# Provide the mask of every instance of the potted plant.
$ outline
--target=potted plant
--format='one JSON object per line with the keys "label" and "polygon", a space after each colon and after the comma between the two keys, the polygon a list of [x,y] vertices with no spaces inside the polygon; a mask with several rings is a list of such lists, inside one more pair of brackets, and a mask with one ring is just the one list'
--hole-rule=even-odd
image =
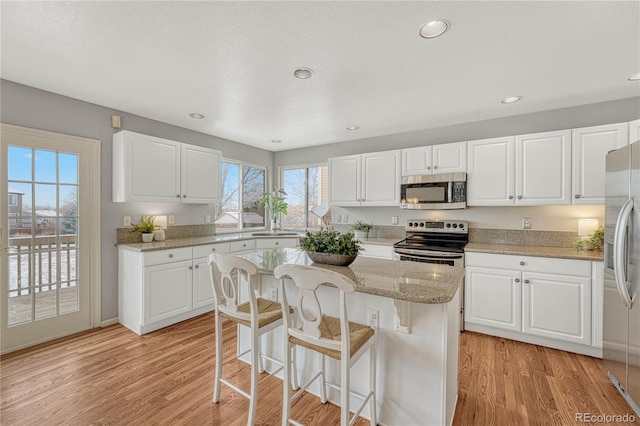
{"label": "potted plant", "polygon": [[142,215],[138,224],[133,225],[133,229],[132,232],[136,235],[142,235],[142,242],[149,242],[153,241],[154,231],[156,229],[156,225],[154,223],[155,216],[146,216],[146,217]]}
{"label": "potted plant", "polygon": [[354,234],[350,232],[343,234],[332,229],[322,228],[313,232],[307,231],[304,237],[300,237],[299,247],[306,252],[309,257],[315,262],[335,265],[346,266],[352,263],[356,258],[361,248],[361,242],[354,238]]}
{"label": "potted plant", "polygon": [[588,235],[587,239],[580,239],[576,241],[576,250],[591,250],[602,251],[604,243],[604,227],[600,226],[593,233]]}
{"label": "potted plant", "polygon": [[288,205],[286,201],[285,201],[287,194],[283,189],[274,187],[274,190],[263,194],[263,198],[259,200],[258,204],[265,207],[265,210],[269,211],[271,219],[271,231],[275,233],[281,227],[278,223],[278,214],[287,214]]}
{"label": "potted plant", "polygon": [[353,228],[355,232],[355,238],[359,240],[365,239],[368,238],[368,234],[370,230],[371,230],[373,225],[372,224],[368,224],[362,221],[358,220],[354,223],[354,224]]}

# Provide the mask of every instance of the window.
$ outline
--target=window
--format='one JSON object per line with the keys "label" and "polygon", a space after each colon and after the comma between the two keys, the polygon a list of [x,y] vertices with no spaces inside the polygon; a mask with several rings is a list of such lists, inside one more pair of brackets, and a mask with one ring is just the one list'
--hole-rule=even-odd
{"label": "window", "polygon": [[9,193],[8,196],[8,205],[11,206],[17,206],[18,202],[18,195],[14,193]]}
{"label": "window", "polygon": [[265,227],[265,214],[264,207],[258,205],[258,201],[262,198],[265,191],[266,173],[265,168],[227,160],[222,162],[222,192],[221,203],[217,206],[215,223],[216,229],[237,230],[248,228]]}
{"label": "window", "polygon": [[[322,219],[313,214],[312,210],[320,204],[325,204],[329,202],[328,186],[328,166],[323,165],[321,166],[306,166],[291,168],[283,168],[281,178],[282,186],[288,195],[286,200],[288,204],[288,213],[283,219],[283,226],[286,228],[319,228],[322,224]],[[331,210],[324,217],[326,223],[331,223]]]}

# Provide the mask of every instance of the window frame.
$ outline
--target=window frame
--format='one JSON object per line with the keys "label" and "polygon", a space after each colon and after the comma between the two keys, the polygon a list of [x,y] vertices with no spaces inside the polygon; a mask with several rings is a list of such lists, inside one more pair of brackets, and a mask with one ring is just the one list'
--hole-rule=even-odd
{"label": "window frame", "polygon": [[[285,170],[299,169],[303,168],[307,170],[305,170],[305,217],[305,224],[309,224],[309,201],[307,196],[308,194],[308,169],[315,167],[327,167],[327,171],[329,171],[329,165],[328,161],[326,162],[309,163],[294,165],[280,166],[278,169],[278,188],[284,188],[284,174]],[[306,226],[303,228],[283,228],[289,230],[295,230],[300,231],[304,229],[305,231],[310,230],[317,230],[321,228],[313,228]],[[330,210],[331,206],[329,202]],[[330,200],[330,193],[329,198]]]}
{"label": "window frame", "polygon": [[[231,163],[239,166],[238,181],[238,227],[234,228],[220,228],[216,225],[216,234],[233,233],[261,230],[266,230],[269,220],[268,213],[265,209],[265,221],[263,226],[249,227],[244,227],[243,214],[243,202],[244,198],[243,181],[242,177],[244,173],[244,167],[249,167],[261,169],[264,171],[264,192],[266,192],[269,184],[269,167],[244,161],[227,158],[222,158],[221,163],[221,170],[222,168],[222,163]],[[223,196],[224,187],[221,187],[220,191],[221,201]],[[214,225],[216,220],[216,218],[214,213]]]}
{"label": "window frame", "polygon": [[[9,193],[8,196],[8,206],[15,207],[13,206],[18,206],[18,194],[16,193]],[[15,203],[11,203],[12,199],[15,200]]]}

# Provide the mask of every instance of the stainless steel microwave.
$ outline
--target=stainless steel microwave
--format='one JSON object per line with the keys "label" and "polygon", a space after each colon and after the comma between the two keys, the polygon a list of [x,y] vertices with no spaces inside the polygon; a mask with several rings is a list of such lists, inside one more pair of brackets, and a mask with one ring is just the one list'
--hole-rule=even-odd
{"label": "stainless steel microwave", "polygon": [[462,209],[466,208],[466,173],[450,173],[446,174],[407,176],[402,178],[401,189],[401,203],[400,207],[404,209]]}

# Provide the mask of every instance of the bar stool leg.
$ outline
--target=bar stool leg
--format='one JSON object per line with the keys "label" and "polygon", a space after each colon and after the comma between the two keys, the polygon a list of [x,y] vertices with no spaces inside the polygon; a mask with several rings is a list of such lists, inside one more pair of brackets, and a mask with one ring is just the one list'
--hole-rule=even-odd
{"label": "bar stool leg", "polygon": [[258,336],[257,331],[251,328],[251,335],[252,339],[251,348],[251,377],[250,400],[249,414],[247,423],[249,426],[253,426],[255,422],[257,404],[258,394],[258,376],[260,353],[259,355],[260,343],[260,336]]}
{"label": "bar stool leg", "polygon": [[221,317],[220,319],[217,309],[214,314],[215,330],[215,337],[216,345],[215,354],[216,358],[215,373],[214,389],[213,396],[213,402],[217,404],[220,400],[220,392],[221,384],[220,380],[222,376],[222,366],[223,362],[222,355],[222,343],[223,341],[222,336]]}
{"label": "bar stool leg", "polygon": [[350,385],[350,380],[349,366],[347,360],[341,360],[340,364],[341,370],[341,397],[340,395],[341,403],[340,405],[341,409],[341,426],[349,426],[349,407]]}
{"label": "bar stool leg", "polygon": [[258,372],[262,374],[265,370],[264,365],[264,360],[262,356],[261,357],[262,351],[262,340],[261,335],[258,339],[258,349],[257,347],[258,355],[258,361],[259,359],[258,366]]}
{"label": "bar stool leg", "polygon": [[325,355],[321,354],[321,378],[320,399],[321,401],[324,405],[327,401],[326,389],[325,366]]}
{"label": "bar stool leg", "polygon": [[[292,374],[291,381],[291,385],[294,390],[300,389],[299,388],[298,381],[297,370],[296,345],[291,345],[291,359],[292,361],[290,362]],[[284,365],[289,365],[289,363],[285,363]]]}
{"label": "bar stool leg", "polygon": [[294,344],[293,349],[286,338],[285,340],[284,357],[283,364],[286,366],[283,368],[283,402],[282,406],[283,411],[282,420],[282,426],[288,426],[288,419],[290,418],[291,396],[290,385],[289,387],[290,379],[290,368],[285,368],[287,366],[291,366],[291,362],[290,355],[295,348]]}

